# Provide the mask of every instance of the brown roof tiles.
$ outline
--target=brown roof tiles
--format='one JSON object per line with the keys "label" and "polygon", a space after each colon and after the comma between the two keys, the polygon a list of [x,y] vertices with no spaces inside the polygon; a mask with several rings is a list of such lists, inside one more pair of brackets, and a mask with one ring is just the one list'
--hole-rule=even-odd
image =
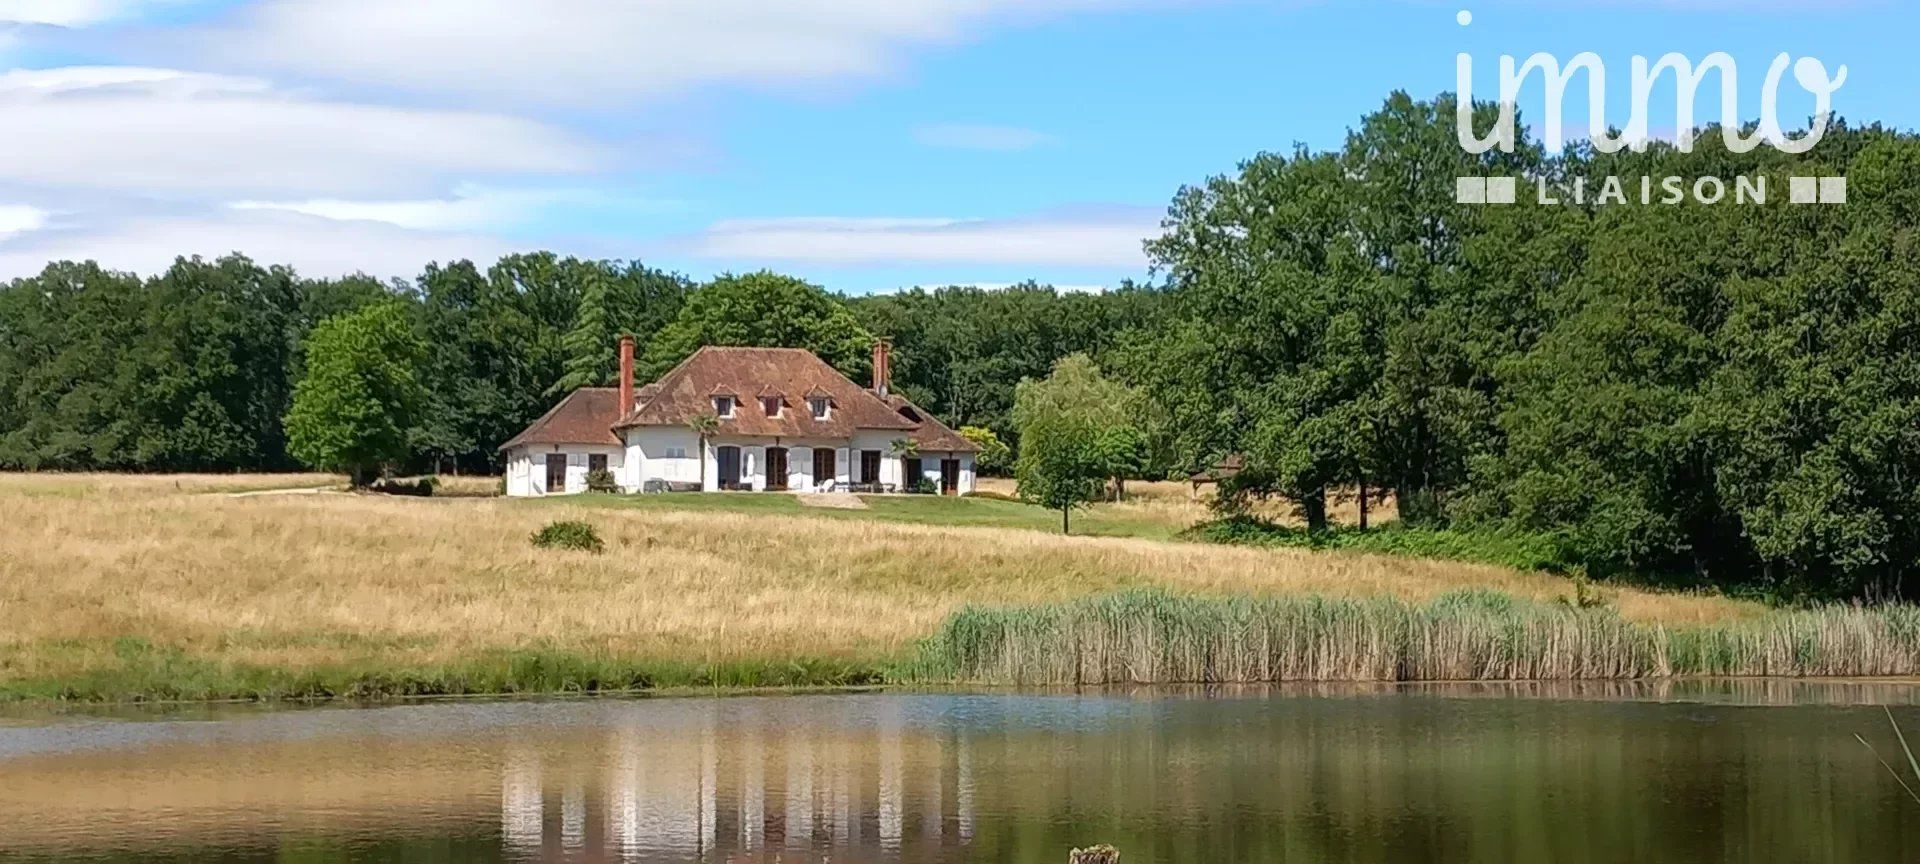
{"label": "brown roof tiles", "polygon": [[611,429],[618,418],[619,392],[616,388],[581,388],[570,394],[519,434],[500,447],[502,451],[522,445],[563,444],[601,444],[619,446],[621,442]]}
{"label": "brown roof tiles", "polygon": [[782,393],[794,392],[828,396],[834,405],[826,418],[815,419],[810,411],[781,412],[779,417],[769,417],[759,411],[736,411],[733,417],[721,419],[721,431],[728,434],[797,437],[849,438],[855,429],[887,429],[910,431],[918,425],[899,415],[875,395],[854,383],[814,354],[803,349],[704,346],[656,382],[657,392],[615,426],[684,426],[692,417],[714,413],[709,395],[758,391],[769,386]]}
{"label": "brown roof tiles", "polygon": [[887,403],[904,419],[917,424],[915,429],[906,437],[915,442],[921,452],[978,452],[978,446],[960,435],[923,410],[898,394],[890,394],[886,399]]}
{"label": "brown roof tiles", "polygon": [[926,452],[976,452],[977,447],[896,393],[883,398],[856,384],[812,353],[801,349],[722,347],[703,347],[655,382],[638,389],[634,410],[625,418],[618,417],[618,389],[588,387],[575,391],[500,449],[531,444],[620,444],[615,430],[632,426],[684,426],[692,417],[713,415],[713,397],[753,391],[769,397],[802,392],[807,399],[827,397],[832,407],[826,418],[815,418],[810,410],[782,411],[771,417],[762,410],[736,410],[732,417],[720,418],[720,431],[731,434],[792,437],[847,438],[857,429],[897,430]]}

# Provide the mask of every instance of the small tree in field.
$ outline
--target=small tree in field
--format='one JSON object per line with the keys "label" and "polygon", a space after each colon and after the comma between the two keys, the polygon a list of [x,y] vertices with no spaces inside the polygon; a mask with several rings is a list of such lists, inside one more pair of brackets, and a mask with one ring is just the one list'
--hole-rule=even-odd
{"label": "small tree in field", "polygon": [[1062,534],[1070,533],[1072,510],[1089,505],[1101,498],[1106,484],[1105,468],[1093,446],[1094,440],[1085,430],[1068,424],[1041,424],[1022,432],[1022,451],[1015,465],[1020,498],[1062,513]]}
{"label": "small tree in field", "polygon": [[379,464],[405,458],[409,451],[408,432],[415,424],[426,394],[415,373],[425,356],[425,346],[413,330],[404,306],[389,301],[325,320],[314,328],[306,344],[308,369],[296,387],[285,425],[291,454],[315,468],[347,472],[356,488],[367,486]]}
{"label": "small tree in field", "polygon": [[1105,441],[1112,426],[1106,423],[1109,413],[1104,407],[1088,402],[1087,380],[1098,377],[1098,371],[1086,357],[1077,355],[1061,360],[1047,380],[1022,382],[1017,388],[1014,421],[1020,433],[1021,449],[1014,466],[1020,495],[1024,500],[1062,512],[1062,533],[1070,533],[1071,511],[1101,499],[1112,466]]}

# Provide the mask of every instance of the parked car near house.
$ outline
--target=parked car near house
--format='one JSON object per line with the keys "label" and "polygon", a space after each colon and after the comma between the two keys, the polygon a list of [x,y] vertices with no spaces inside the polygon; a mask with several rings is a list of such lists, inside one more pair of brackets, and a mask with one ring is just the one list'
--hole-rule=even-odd
{"label": "parked car near house", "polygon": [[[577,389],[500,448],[506,457],[508,496],[532,496],[586,491],[589,472],[609,470],[623,491],[672,491],[694,487],[706,491],[906,491],[929,488],[945,495],[969,494],[974,489],[976,446],[888,387],[890,348],[883,339],[874,345],[872,387],[861,387],[811,352],[797,348],[701,347],[654,383],[634,388],[632,339],[621,340],[618,387]],[[701,416],[713,418],[705,436],[694,428]]]}

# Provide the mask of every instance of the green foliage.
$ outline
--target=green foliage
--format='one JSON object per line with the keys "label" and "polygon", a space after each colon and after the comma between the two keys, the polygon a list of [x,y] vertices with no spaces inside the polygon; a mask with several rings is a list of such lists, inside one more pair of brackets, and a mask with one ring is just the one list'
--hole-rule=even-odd
{"label": "green foliage", "polygon": [[1005,473],[1012,467],[1011,450],[992,429],[979,426],[962,426],[956,433],[978,447],[975,464],[978,471],[985,474],[998,475]]}
{"label": "green foliage", "polygon": [[595,528],[589,523],[571,520],[559,520],[549,524],[533,534],[529,540],[535,547],[601,553],[606,546]]}
{"label": "green foliage", "polygon": [[893,340],[892,386],[957,429],[965,425],[988,429],[1017,450],[1018,432],[1012,415],[1017,382],[1047,377],[1057,359],[1080,352],[1103,360],[1117,355],[1129,341],[1128,332],[1151,330],[1157,324],[1163,294],[1157,289],[1126,284],[1106,292],[1064,292],[1034,282],[992,290],[970,287],[919,288],[848,299],[848,303],[868,331]]}
{"label": "green foliage", "polygon": [[1021,497],[1030,502],[1062,513],[1062,533],[1070,531],[1071,511],[1100,499],[1114,464],[1102,444],[1127,422],[1126,407],[1133,399],[1125,387],[1105,378],[1087,356],[1076,355],[1061,360],[1047,379],[1024,381],[1018,386],[1014,416],[1023,443],[1015,467]]}
{"label": "green foliage", "polygon": [[722,275],[689,294],[677,317],[653,337],[641,364],[643,377],[659,377],[699,347],[709,345],[807,348],[855,381],[864,381],[870,372],[872,337],[840,300],[818,286],[793,277],[762,271],[746,275]]}
{"label": "green foliage", "polygon": [[297,361],[293,347],[301,327],[301,287],[284,268],[265,269],[238,255],[212,261],[180,258],[161,275],[148,279],[104,270],[94,264],[51,263],[41,274],[0,286],[0,462],[0,467],[37,469],[182,470],[291,468],[280,421],[290,398],[289,366]]}
{"label": "green foliage", "polygon": [[[1691,154],[1658,145],[1643,153],[1600,154],[1579,146],[1551,158],[1529,141],[1510,154],[1465,155],[1453,140],[1451,95],[1423,103],[1395,93],[1334,151],[1256,155],[1232,174],[1181,190],[1150,253],[1169,280],[1167,323],[1120,353],[1124,376],[1149,393],[1189,468],[1225,453],[1245,454],[1253,468],[1232,504],[1274,494],[1293,503],[1312,529],[1325,528],[1327,501],[1362,487],[1392,492],[1407,523],[1552,536],[1572,561],[1597,573],[1689,573],[1694,582],[1753,587],[1776,595],[1879,596],[1920,591],[1920,488],[1911,482],[1920,466],[1920,195],[1920,136],[1838,124],[1814,154],[1729,153],[1710,129]],[[1632,190],[1641,177],[1764,177],[1774,198],[1784,197],[1788,176],[1844,174],[1862,191],[1860,207],[1598,205],[1594,200],[1472,208],[1452,201],[1455,176],[1621,177]]]}
{"label": "green foliage", "polygon": [[409,433],[425,400],[425,392],[415,373],[426,351],[407,318],[407,310],[397,303],[381,303],[321,322],[306,342],[307,371],[296,388],[286,422],[290,451],[304,462],[320,469],[346,471],[356,486],[365,485],[376,466],[406,458],[409,452]]}
{"label": "green foliage", "polygon": [[635,335],[642,345],[676,316],[693,286],[683,277],[647,268],[637,262],[624,265],[605,261],[579,262],[570,260],[571,276],[581,287],[572,326],[562,340],[565,373],[549,390],[549,395],[564,394],[580,387],[613,385],[618,365],[617,343],[621,335]]}
{"label": "green foliage", "polygon": [[619,492],[619,485],[613,473],[607,469],[597,469],[588,472],[585,479],[587,489],[593,492],[610,493]]}

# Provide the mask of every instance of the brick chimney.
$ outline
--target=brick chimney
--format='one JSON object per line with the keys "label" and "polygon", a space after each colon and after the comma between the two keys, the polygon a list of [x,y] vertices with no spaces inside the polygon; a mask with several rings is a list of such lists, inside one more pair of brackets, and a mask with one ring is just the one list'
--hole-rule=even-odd
{"label": "brick chimney", "polygon": [[889,394],[890,378],[890,343],[884,339],[876,339],[873,346],[872,370],[873,378],[872,390],[883,399]]}
{"label": "brick chimney", "polygon": [[634,407],[634,353],[635,339],[630,335],[621,337],[619,344],[619,417],[624,420]]}

